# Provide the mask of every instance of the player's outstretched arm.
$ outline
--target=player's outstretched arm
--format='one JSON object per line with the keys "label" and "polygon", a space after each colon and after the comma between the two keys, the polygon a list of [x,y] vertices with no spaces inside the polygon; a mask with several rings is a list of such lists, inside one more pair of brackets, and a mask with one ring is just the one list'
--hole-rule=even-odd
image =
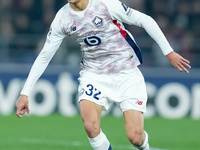
{"label": "player's outstretched arm", "polygon": [[182,56],[177,53],[173,51],[168,54],[166,56],[173,66],[177,68],[178,70],[182,72],[183,71],[185,71],[186,73],[190,73],[189,72],[187,68],[191,68],[190,63],[187,59],[183,58]]}
{"label": "player's outstretched arm", "polygon": [[26,111],[29,115],[30,114],[29,105],[28,96],[24,95],[20,95],[20,96],[16,102],[16,106],[17,110],[16,115],[20,118],[22,118],[22,114],[25,114]]}

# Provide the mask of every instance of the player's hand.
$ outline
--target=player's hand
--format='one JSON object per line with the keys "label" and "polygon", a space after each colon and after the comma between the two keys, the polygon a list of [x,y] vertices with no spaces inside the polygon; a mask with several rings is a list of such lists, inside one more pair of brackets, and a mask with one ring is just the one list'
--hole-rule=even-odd
{"label": "player's hand", "polygon": [[183,58],[182,56],[175,52],[170,52],[170,53],[166,55],[166,56],[173,66],[177,68],[178,70],[182,72],[182,71],[186,71],[184,72],[189,73],[188,69],[186,69],[186,67],[189,68],[191,68],[190,63],[187,59]]}
{"label": "player's hand", "polygon": [[16,106],[17,110],[16,115],[20,118],[22,118],[22,114],[25,114],[26,111],[29,115],[30,114],[29,105],[28,96],[25,95],[21,95],[16,102]]}

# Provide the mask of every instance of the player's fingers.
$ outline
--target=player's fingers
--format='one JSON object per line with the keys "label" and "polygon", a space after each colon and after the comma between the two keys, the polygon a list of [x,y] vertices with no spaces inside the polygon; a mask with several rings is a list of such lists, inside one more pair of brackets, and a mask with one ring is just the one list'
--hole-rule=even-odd
{"label": "player's fingers", "polygon": [[21,111],[20,114],[25,114],[26,110],[27,109],[25,109]]}
{"label": "player's fingers", "polygon": [[22,118],[22,116],[18,114],[17,113],[18,118]]}
{"label": "player's fingers", "polygon": [[181,64],[179,64],[180,68],[187,73],[189,73],[188,69],[185,68],[188,67],[186,68],[191,68],[191,67],[188,62],[190,62],[188,60],[184,59],[181,61]]}
{"label": "player's fingers", "polygon": [[22,118],[22,116],[20,116],[26,112],[26,111],[25,107],[17,107],[17,110],[16,115],[20,118]]}
{"label": "player's fingers", "polygon": [[184,62],[184,64],[183,62],[184,66],[188,67],[186,68],[191,68],[191,66],[187,63]]}
{"label": "player's fingers", "polygon": [[28,105],[26,109],[26,110],[29,115],[31,114],[29,107]]}
{"label": "player's fingers", "polygon": [[176,64],[174,66],[181,72],[184,70],[179,66],[181,65]]}
{"label": "player's fingers", "polygon": [[190,68],[192,67],[188,64],[184,64],[184,66],[188,67],[186,68]]}
{"label": "player's fingers", "polygon": [[184,67],[185,66],[181,64],[180,66],[179,64],[179,66],[181,73],[183,71],[187,73],[189,73],[189,71]]}
{"label": "player's fingers", "polygon": [[16,115],[20,118],[22,118],[20,111],[17,111]]}
{"label": "player's fingers", "polygon": [[186,71],[184,72],[189,73],[189,71],[184,67],[183,66],[183,71]]}
{"label": "player's fingers", "polygon": [[17,105],[17,101],[16,103],[16,107],[17,109],[16,114],[19,118],[23,117],[20,115],[20,112],[22,108]]}
{"label": "player's fingers", "polygon": [[190,64],[190,61],[182,57],[182,61],[183,61],[188,64]]}
{"label": "player's fingers", "polygon": [[184,59],[181,61],[181,65],[182,64],[188,68],[191,68],[190,64],[189,66],[190,62],[188,60]]}

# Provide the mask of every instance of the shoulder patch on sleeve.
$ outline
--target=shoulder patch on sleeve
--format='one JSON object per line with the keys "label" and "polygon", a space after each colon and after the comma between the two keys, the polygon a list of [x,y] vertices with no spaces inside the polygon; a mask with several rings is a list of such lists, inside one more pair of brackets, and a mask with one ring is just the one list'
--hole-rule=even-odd
{"label": "shoulder patch on sleeve", "polygon": [[130,16],[132,11],[131,10],[130,8],[123,3],[121,1],[121,4],[125,11],[127,16]]}

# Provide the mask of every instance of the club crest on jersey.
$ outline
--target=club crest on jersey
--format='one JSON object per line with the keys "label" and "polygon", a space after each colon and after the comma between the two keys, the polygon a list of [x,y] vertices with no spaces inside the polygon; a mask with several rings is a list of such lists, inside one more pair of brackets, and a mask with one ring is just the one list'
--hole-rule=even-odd
{"label": "club crest on jersey", "polygon": [[99,28],[103,26],[103,19],[97,16],[92,20],[94,21],[92,21],[96,28]]}

